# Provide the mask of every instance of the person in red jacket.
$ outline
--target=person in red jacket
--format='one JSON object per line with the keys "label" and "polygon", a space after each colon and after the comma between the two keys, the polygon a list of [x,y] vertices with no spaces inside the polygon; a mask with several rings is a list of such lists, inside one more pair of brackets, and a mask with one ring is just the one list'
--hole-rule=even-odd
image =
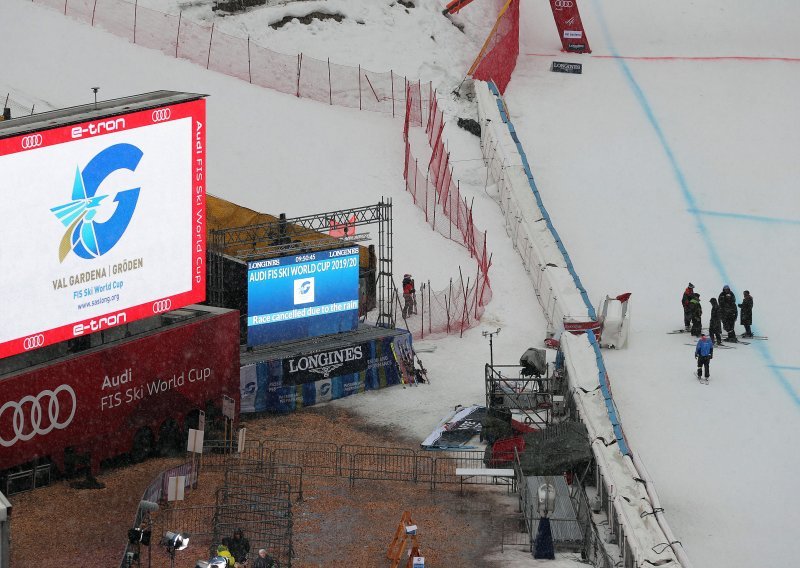
{"label": "person in red jacket", "polygon": [[683,307],[684,317],[684,324],[686,332],[690,331],[691,319],[691,312],[689,304],[691,300],[694,296],[694,287],[692,283],[689,283],[683,294],[681,302]]}
{"label": "person in red jacket", "polygon": [[405,274],[402,282],[402,286],[404,303],[402,309],[403,318],[407,318],[415,312],[414,307],[414,293],[415,295],[414,283],[411,274]]}

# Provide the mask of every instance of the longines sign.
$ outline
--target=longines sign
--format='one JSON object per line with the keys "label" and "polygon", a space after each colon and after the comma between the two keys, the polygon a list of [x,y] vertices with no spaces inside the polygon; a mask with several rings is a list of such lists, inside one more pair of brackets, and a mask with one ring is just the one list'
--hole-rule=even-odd
{"label": "longines sign", "polygon": [[356,345],[313,353],[285,359],[282,361],[284,380],[284,384],[300,384],[341,375],[356,373],[366,370],[369,362],[368,355],[368,343]]}

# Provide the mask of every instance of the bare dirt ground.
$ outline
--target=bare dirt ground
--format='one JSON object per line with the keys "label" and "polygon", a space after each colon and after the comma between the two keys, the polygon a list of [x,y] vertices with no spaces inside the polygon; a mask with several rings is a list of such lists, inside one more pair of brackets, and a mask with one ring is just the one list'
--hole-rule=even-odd
{"label": "bare dirt ground", "polygon": [[[385,555],[404,510],[409,510],[419,529],[419,545],[429,567],[501,567],[502,563],[481,561],[485,553],[500,546],[500,518],[514,514],[507,498],[501,503],[492,493],[475,488],[460,495],[457,486],[432,490],[426,483],[360,481],[351,489],[345,479],[321,483],[318,478],[304,478],[303,500],[293,504],[294,566],[301,568],[344,566],[369,568],[390,566]],[[48,487],[12,497],[12,567],[21,568],[57,565],[118,567],[143,490],[159,472],[185,461],[183,457],[152,459],[141,464],[105,471],[97,478],[107,487],[95,490],[74,490],[64,480]],[[328,405],[306,409],[287,416],[268,416],[246,421],[248,439],[273,439],[400,447],[419,450],[418,441],[400,438],[386,428],[375,428],[358,416]],[[199,490],[188,492],[185,506],[213,504],[213,495],[222,475],[202,474]],[[193,568],[197,559],[205,558],[204,547],[197,545],[177,553],[175,566]],[[168,557],[153,534],[152,567],[169,566]],[[145,552],[142,565],[147,565]]]}

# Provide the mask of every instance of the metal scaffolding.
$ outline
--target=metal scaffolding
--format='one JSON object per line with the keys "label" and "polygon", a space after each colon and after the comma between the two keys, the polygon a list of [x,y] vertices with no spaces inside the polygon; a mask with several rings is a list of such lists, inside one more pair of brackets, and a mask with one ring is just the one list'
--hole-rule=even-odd
{"label": "metal scaffolding", "polygon": [[[378,223],[377,285],[378,326],[395,328],[395,320],[392,309],[395,301],[392,279],[392,209],[391,198],[373,205],[289,218],[283,213],[273,222],[211,231],[208,244],[208,304],[220,307],[226,307],[225,266],[225,257],[243,262],[259,259],[331,249],[351,245],[369,239],[368,233],[358,233],[359,227]],[[343,228],[344,236],[332,236],[328,234],[332,227]]]}

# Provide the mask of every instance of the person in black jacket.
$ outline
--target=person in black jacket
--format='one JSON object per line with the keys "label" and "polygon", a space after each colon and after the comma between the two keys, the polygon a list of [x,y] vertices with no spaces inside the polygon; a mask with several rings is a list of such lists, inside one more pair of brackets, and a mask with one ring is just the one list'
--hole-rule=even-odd
{"label": "person in black jacket", "polygon": [[702,307],[700,303],[700,297],[699,293],[694,293],[693,296],[689,302],[689,307],[691,326],[691,334],[696,337],[700,337],[702,325],[701,321],[702,311]]}
{"label": "person in black jacket", "polygon": [[724,329],[727,333],[726,341],[736,342],[737,340],[734,328],[738,313],[735,294],[731,290],[729,286],[725,285],[718,299],[722,324]]}
{"label": "person in black jacket", "polygon": [[722,327],[720,314],[720,310],[717,299],[712,297],[710,300],[712,306],[711,311],[709,325],[709,334],[712,340],[717,345],[722,345]]}
{"label": "person in black jacket", "polygon": [[745,328],[744,338],[753,337],[752,330],[751,332],[752,319],[753,299],[748,290],[745,290],[743,301],[738,305],[741,310],[740,322]]}
{"label": "person in black jacket", "polygon": [[692,283],[689,283],[682,296],[681,301],[684,313],[684,322],[685,330],[690,331],[691,315],[689,309],[689,303],[693,296],[694,292],[694,287]]}
{"label": "person in black jacket", "polygon": [[227,538],[223,539],[223,544],[228,547],[231,554],[236,562],[241,563],[246,562],[250,548],[250,544],[248,539],[244,537],[243,530],[240,528],[236,528],[232,538]]}

